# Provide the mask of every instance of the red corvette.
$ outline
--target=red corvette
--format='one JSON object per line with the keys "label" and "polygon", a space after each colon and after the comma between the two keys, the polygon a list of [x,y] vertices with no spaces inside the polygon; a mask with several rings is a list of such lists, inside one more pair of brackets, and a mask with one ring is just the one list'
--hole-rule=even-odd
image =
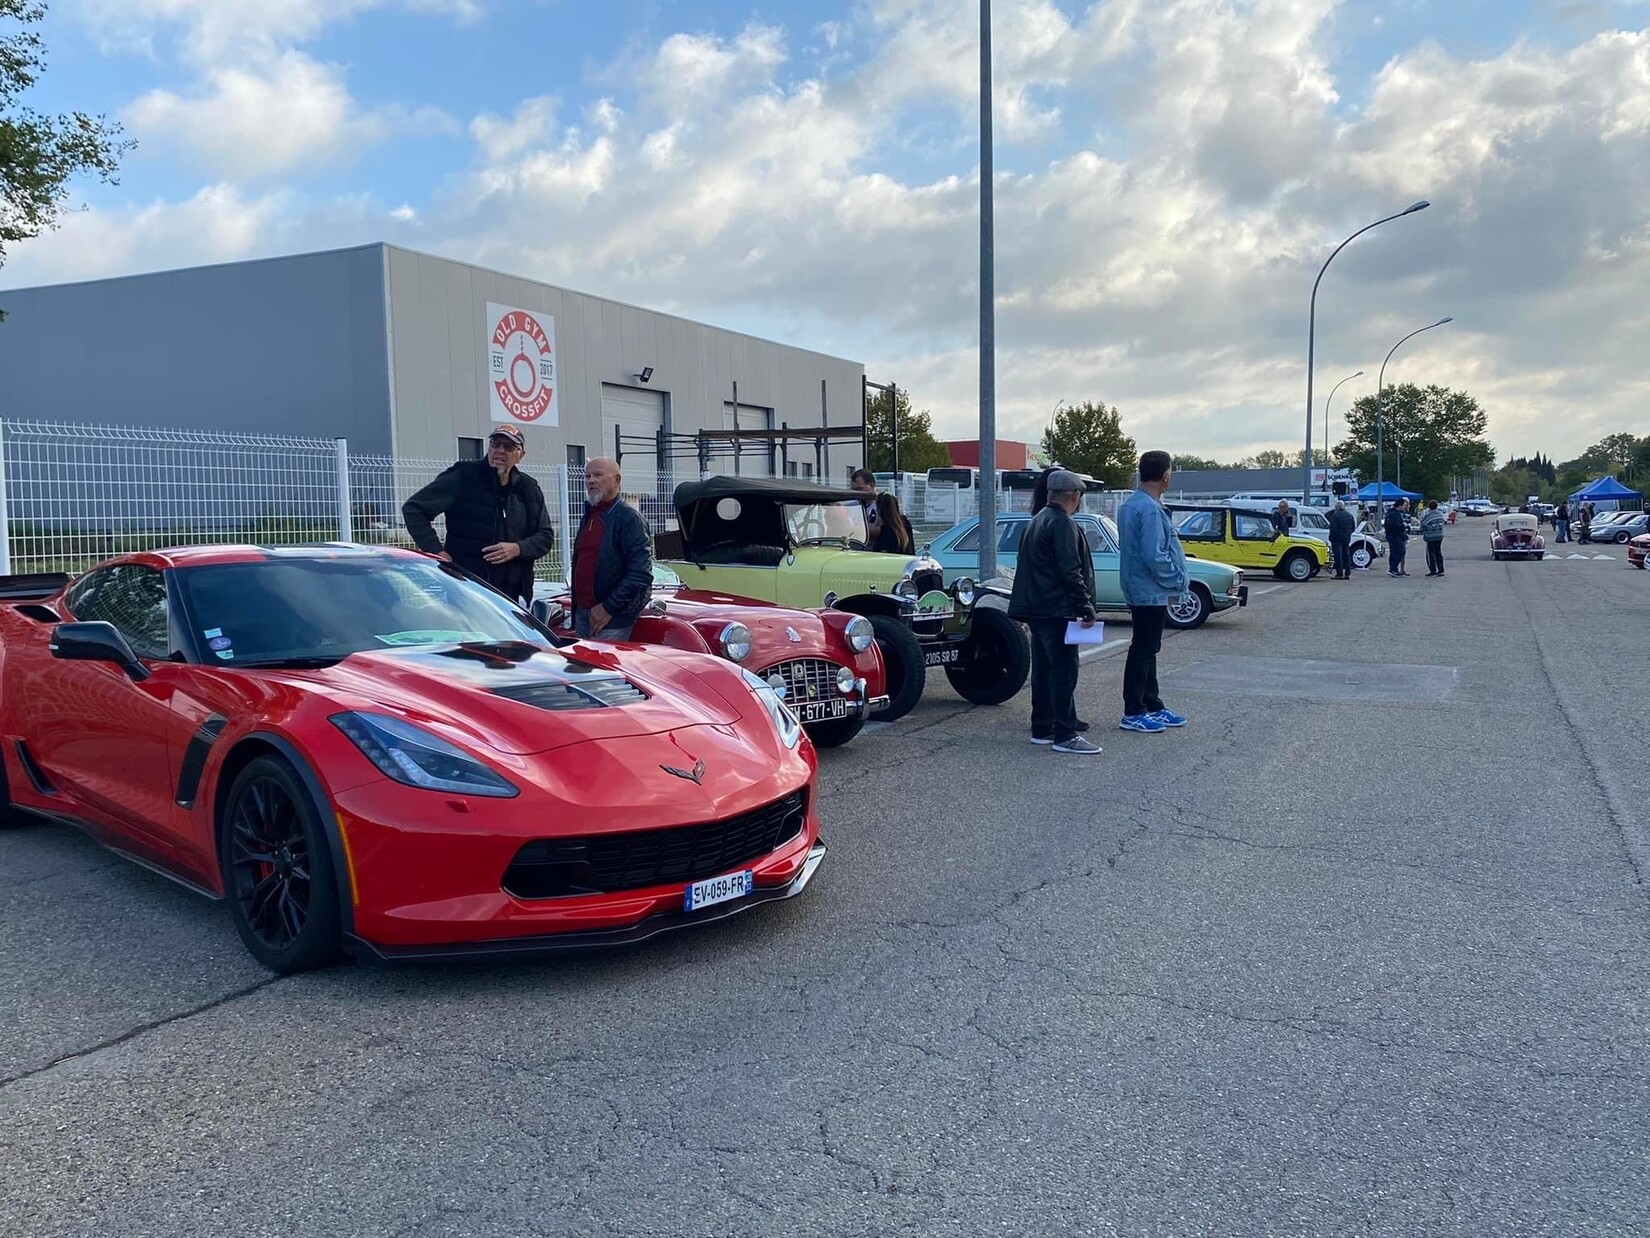
{"label": "red corvette", "polygon": [[[634,642],[718,655],[750,668],[788,703],[817,747],[837,747],[854,739],[874,710],[887,704],[886,673],[871,622],[862,616],[832,609],[798,610],[749,599],[683,587],[669,570],[656,567],[654,596],[635,623],[631,638]],[[560,635],[571,640],[571,597],[564,586],[540,585],[535,588],[535,611]]]}
{"label": "red corvette", "polygon": [[284,972],[323,964],[342,952],[385,960],[521,953],[632,941],[801,893],[821,862],[814,753],[795,716],[767,683],[723,659],[690,652],[559,641],[516,606],[449,566],[410,552],[342,546],[271,550],[247,547],[192,548],[114,558],[79,577],[0,577],[0,812],[20,809],[84,828],[112,849],[229,905],[245,945],[265,965]]}

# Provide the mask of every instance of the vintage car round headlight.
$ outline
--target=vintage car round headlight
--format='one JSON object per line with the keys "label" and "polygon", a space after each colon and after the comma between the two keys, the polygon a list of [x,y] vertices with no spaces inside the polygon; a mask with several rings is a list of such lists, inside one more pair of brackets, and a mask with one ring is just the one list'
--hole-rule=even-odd
{"label": "vintage car round headlight", "polygon": [[891,591],[894,596],[911,600],[917,599],[918,595],[917,587],[911,577],[906,577],[896,584]]}
{"label": "vintage car round headlight", "polygon": [[850,695],[854,691],[856,680],[853,670],[847,667],[840,667],[837,672],[836,679],[837,690],[844,695]]}
{"label": "vintage car round headlight", "polygon": [[874,642],[875,630],[869,619],[864,616],[855,616],[845,628],[845,637],[851,649],[856,653],[865,653]]}
{"label": "vintage car round headlight", "polygon": [[742,623],[734,622],[726,625],[719,634],[719,639],[723,653],[728,658],[736,662],[743,661],[750,654],[752,647],[752,638],[748,629]]}
{"label": "vintage car round headlight", "polygon": [[965,576],[960,578],[954,583],[953,590],[955,599],[959,605],[965,608],[972,606],[975,599],[975,583],[973,579]]}

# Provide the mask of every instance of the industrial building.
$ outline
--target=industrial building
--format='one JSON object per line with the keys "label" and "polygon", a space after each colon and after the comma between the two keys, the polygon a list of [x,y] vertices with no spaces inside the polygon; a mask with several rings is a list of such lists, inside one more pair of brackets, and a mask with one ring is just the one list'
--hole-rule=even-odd
{"label": "industrial building", "polygon": [[479,455],[492,423],[521,424],[528,444],[528,468],[622,453],[627,481],[642,488],[656,466],[692,478],[709,471],[842,479],[863,461],[863,368],[862,364],[386,244],[86,282],[0,292],[0,418],[349,439],[351,451],[413,460]]}

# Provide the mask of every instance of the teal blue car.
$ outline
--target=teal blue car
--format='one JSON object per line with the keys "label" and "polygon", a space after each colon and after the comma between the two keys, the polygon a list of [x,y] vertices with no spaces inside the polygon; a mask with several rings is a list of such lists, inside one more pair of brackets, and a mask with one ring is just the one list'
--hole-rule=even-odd
{"label": "teal blue car", "polygon": [[[1190,587],[1184,597],[1168,609],[1168,625],[1179,630],[1200,627],[1212,613],[1247,605],[1248,593],[1241,570],[1224,564],[1188,557]],[[1090,545],[1094,568],[1096,609],[1102,612],[1127,613],[1128,608],[1120,586],[1119,574],[1118,529],[1110,517],[1080,512],[1074,517]],[[980,521],[974,516],[953,526],[934,539],[927,552],[942,566],[946,586],[961,577],[976,577],[979,565]],[[997,519],[999,570],[1012,573],[1016,565],[1018,547],[1031,517],[1025,513],[1002,513]]]}

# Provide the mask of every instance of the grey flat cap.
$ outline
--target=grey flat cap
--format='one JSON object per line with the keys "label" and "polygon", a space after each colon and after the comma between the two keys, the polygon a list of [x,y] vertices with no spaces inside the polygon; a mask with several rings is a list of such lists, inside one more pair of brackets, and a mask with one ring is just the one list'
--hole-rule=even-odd
{"label": "grey flat cap", "polygon": [[1056,469],[1048,477],[1047,490],[1049,494],[1066,493],[1082,493],[1085,488],[1083,481],[1077,474],[1068,470]]}

